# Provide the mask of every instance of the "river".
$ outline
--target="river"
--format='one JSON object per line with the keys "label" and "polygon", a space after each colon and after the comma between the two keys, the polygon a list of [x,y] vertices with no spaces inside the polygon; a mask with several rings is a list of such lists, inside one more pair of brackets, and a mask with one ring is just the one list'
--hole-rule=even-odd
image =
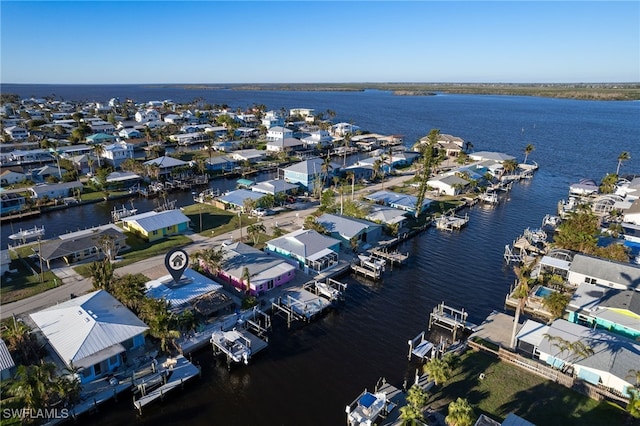
{"label": "river", "polygon": [[[97,425],[139,424],[318,425],[338,425],[346,423],[344,409],[365,387],[372,388],[380,376],[399,386],[415,367],[407,362],[407,340],[426,329],[430,310],[442,300],[451,306],[468,310],[470,322],[480,323],[492,310],[503,310],[503,300],[514,278],[513,272],[504,266],[502,255],[505,244],[509,244],[528,227],[539,227],[544,214],[555,213],[557,202],[567,197],[568,185],[584,177],[598,180],[616,170],[618,154],[626,150],[632,157],[622,165],[621,174],[640,173],[640,102],[599,102],[523,97],[457,95],[402,97],[379,91],[338,93],[292,92],[185,91],[131,86],[91,86],[82,91],[82,86],[3,87],[4,92],[43,96],[53,93],[66,99],[107,100],[113,96],[130,97],[138,101],[170,99],[181,103],[201,96],[209,102],[243,107],[258,103],[273,109],[302,107],[337,111],[336,121],[348,121],[375,133],[404,134],[408,146],[434,128],[472,142],[476,151],[500,151],[523,159],[525,146],[530,143],[536,146],[528,158],[541,166],[532,180],[519,182],[493,209],[477,205],[469,210],[470,222],[461,232],[447,233],[431,229],[399,246],[400,251],[411,253],[408,265],[386,273],[382,281],[374,283],[345,276],[349,285],[346,304],[311,324],[289,330],[276,319],[268,350],[255,357],[250,365],[228,371],[224,362],[214,358],[208,348],[193,355],[202,367],[202,378],[168,397],[164,403],[151,405],[140,418],[127,397],[101,407],[99,414],[83,418],[83,423]],[[113,205],[102,203],[45,215],[39,220],[49,229],[65,220],[63,227],[107,222]],[[183,194],[181,203],[189,203],[190,194]],[[221,181],[212,181],[211,186],[217,188]],[[2,225],[3,239],[8,225]]]}

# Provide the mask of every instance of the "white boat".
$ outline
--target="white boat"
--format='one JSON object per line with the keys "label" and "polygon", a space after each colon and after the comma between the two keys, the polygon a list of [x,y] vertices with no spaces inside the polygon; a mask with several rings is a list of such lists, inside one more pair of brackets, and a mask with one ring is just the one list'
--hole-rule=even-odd
{"label": "white boat", "polygon": [[347,407],[348,425],[353,426],[370,426],[375,424],[379,416],[384,415],[388,412],[388,402],[386,393],[382,392],[372,393],[365,390],[354,403]]}
{"label": "white boat", "polygon": [[341,292],[337,289],[330,286],[328,284],[316,281],[315,286],[319,294],[327,298],[332,301],[337,300],[341,297]]}
{"label": "white boat", "polygon": [[210,342],[230,359],[235,362],[247,364],[251,356],[251,341],[238,331],[236,329],[228,331],[213,331]]}
{"label": "white boat", "polygon": [[499,199],[497,193],[492,191],[486,191],[478,196],[478,198],[482,201],[486,203],[493,204],[497,204],[499,203]]}
{"label": "white boat", "polygon": [[25,241],[34,238],[41,237],[44,235],[45,231],[44,225],[39,228],[35,225],[34,228],[23,230],[21,229],[19,232],[9,235],[10,240],[18,240]]}
{"label": "white boat", "polygon": [[546,214],[542,222],[542,227],[548,226],[549,227],[555,228],[556,227],[560,224],[561,220],[562,219],[558,216]]}
{"label": "white boat", "polygon": [[121,209],[116,209],[114,206],[114,210],[112,212],[112,220],[115,222],[119,221],[124,218],[135,215],[136,214],[138,210],[135,208],[133,208],[133,202],[131,210],[127,208],[123,205]]}
{"label": "white boat", "polygon": [[384,272],[386,264],[386,261],[382,259],[377,259],[370,256],[359,254],[358,257],[360,261],[361,266],[379,272]]}

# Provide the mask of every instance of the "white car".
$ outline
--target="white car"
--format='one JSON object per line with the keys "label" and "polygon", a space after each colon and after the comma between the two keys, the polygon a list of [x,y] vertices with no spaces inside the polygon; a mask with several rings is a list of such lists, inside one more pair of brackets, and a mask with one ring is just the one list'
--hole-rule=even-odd
{"label": "white car", "polygon": [[266,215],[267,213],[265,209],[263,208],[256,208],[251,211],[251,216],[261,217]]}

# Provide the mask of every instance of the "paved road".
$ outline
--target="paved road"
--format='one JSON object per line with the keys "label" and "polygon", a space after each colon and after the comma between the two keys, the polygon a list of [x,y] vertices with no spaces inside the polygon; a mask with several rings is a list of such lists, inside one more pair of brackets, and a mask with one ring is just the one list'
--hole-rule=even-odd
{"label": "paved road", "polygon": [[[93,290],[92,281],[79,275],[70,267],[65,267],[52,270],[62,281],[62,285],[34,296],[0,306],[0,319],[10,318],[13,314],[17,316],[34,312],[70,299],[71,295],[81,295]],[[289,211],[282,212],[276,215],[265,217],[263,221],[268,233],[272,233],[276,225],[287,232],[302,228],[305,218],[317,209],[317,202],[310,207]],[[165,255],[159,255],[116,269],[116,274],[121,275],[129,273],[141,273],[151,279],[156,279],[168,274],[164,265]],[[189,254],[212,245],[218,247],[226,240],[239,240],[241,235],[247,240],[247,227],[230,232],[216,235],[214,230],[211,237],[205,237],[195,233],[188,235],[194,242],[185,248]],[[413,175],[413,172],[386,179],[384,183],[380,183],[369,186],[357,192],[359,194],[369,193],[395,185],[399,185]]]}

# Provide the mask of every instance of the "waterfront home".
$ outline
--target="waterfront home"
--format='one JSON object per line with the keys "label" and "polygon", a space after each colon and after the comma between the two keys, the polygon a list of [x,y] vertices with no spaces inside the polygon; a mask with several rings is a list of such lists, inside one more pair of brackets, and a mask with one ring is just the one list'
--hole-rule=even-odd
{"label": "waterfront home", "polygon": [[372,151],[376,149],[380,146],[379,135],[373,134],[363,134],[361,135],[355,135],[351,137],[351,143],[356,145],[360,151]]}
{"label": "waterfront home", "polygon": [[161,117],[159,112],[152,108],[149,108],[145,110],[138,110],[134,117],[137,123],[145,123],[157,121],[161,121]]}
{"label": "waterfront home", "polygon": [[110,238],[113,242],[113,247],[117,253],[110,253],[111,257],[115,257],[118,252],[126,247],[126,237],[121,229],[113,224],[107,224],[95,228],[78,231],[60,235],[54,239],[43,241],[40,245],[38,255],[46,264],[48,269],[51,269],[51,262],[58,260],[64,261],[66,265],[81,261],[104,258],[100,242],[101,238]]}
{"label": "waterfront home", "polygon": [[62,176],[62,170],[54,166],[47,165],[29,170],[29,176],[30,180],[36,183],[40,183],[44,182],[50,178],[52,178],[55,180],[60,180]]}
{"label": "waterfront home", "polygon": [[134,186],[142,181],[144,179],[139,175],[132,172],[112,172],[107,175],[106,180],[106,185],[108,189],[118,189],[116,190],[128,189]]}
{"label": "waterfront home", "polygon": [[26,203],[25,197],[19,193],[14,192],[8,193],[4,190],[0,195],[0,214],[4,215],[20,211]]}
{"label": "waterfront home", "polygon": [[239,150],[231,152],[231,157],[235,160],[239,162],[243,162],[256,163],[263,160],[266,156],[266,152],[261,150],[253,149],[246,149],[244,150]]}
{"label": "waterfront home", "polygon": [[104,120],[99,119],[95,120],[89,122],[88,124],[94,134],[98,133],[111,134],[115,133],[116,129],[114,125]]}
{"label": "waterfront home", "polygon": [[328,169],[325,174],[324,167],[325,160],[321,158],[314,158],[296,163],[284,169],[284,179],[291,183],[299,184],[308,191],[313,191],[317,185],[323,185],[327,182],[331,182],[331,177],[340,174],[340,165],[336,163],[330,163]]}
{"label": "waterfront home", "polygon": [[150,166],[157,165],[159,168],[159,176],[166,176],[170,175],[173,170],[179,168],[184,167],[189,165],[189,163],[172,157],[166,156],[163,156],[144,162],[144,166]]}
{"label": "waterfront home", "polygon": [[134,147],[133,145],[123,141],[119,141],[112,144],[105,145],[103,154],[101,156],[106,160],[105,162],[115,168],[119,168],[122,163],[127,159],[134,158]]}
{"label": "waterfront home", "polygon": [[372,157],[366,158],[358,160],[355,165],[361,167],[365,167],[373,169],[374,171],[378,163],[380,164],[380,171],[386,175],[393,173],[393,167],[391,164],[390,159],[386,158],[383,159],[381,156],[374,156]]}
{"label": "waterfront home", "polygon": [[101,144],[105,145],[110,144],[116,142],[117,137],[111,134],[101,133],[97,133],[90,135],[85,138],[86,143],[92,145]]}
{"label": "waterfront home", "polygon": [[[574,377],[597,386],[607,388],[625,395],[635,384],[635,377],[631,377],[630,370],[637,369],[640,364],[640,344],[629,339],[599,330],[594,330],[562,319],[558,319],[549,325],[545,325],[532,320],[527,320],[517,334],[517,346],[519,350],[528,354],[551,366],[565,371],[572,367]],[[567,345],[580,346],[590,349],[586,352],[567,349]]]}
{"label": "waterfront home", "polygon": [[634,201],[640,199],[640,177],[635,177],[629,181],[630,180],[625,179],[620,179],[616,185],[615,194]]}
{"label": "waterfront home", "polygon": [[466,180],[454,174],[442,174],[434,177],[428,180],[427,185],[432,188],[436,189],[440,194],[444,194],[454,196],[459,194],[469,185],[469,181]]}
{"label": "waterfront home", "polygon": [[7,169],[4,169],[0,174],[0,185],[4,187],[5,186],[11,185],[23,182],[26,180],[27,176],[23,173]]}
{"label": "waterfront home", "polygon": [[327,130],[315,130],[317,131],[313,131],[308,135],[300,139],[306,148],[325,149],[333,144],[333,139]]}
{"label": "waterfront home", "polygon": [[145,344],[144,333],[150,328],[110,294],[103,290],[98,290],[52,306],[29,315],[47,340],[54,354],[70,369],[79,369],[79,378],[83,384],[109,374],[125,363],[127,354]]}
{"label": "waterfront home", "polygon": [[3,165],[27,165],[35,163],[40,163],[53,161],[53,156],[48,150],[44,149],[32,149],[30,150],[15,150],[9,153],[8,158],[3,159]]}
{"label": "waterfront home", "polygon": [[9,127],[5,127],[4,129],[4,133],[8,135],[11,139],[12,140],[20,140],[27,139],[28,137],[28,132],[25,128],[18,126],[11,126]]}
{"label": "waterfront home", "polygon": [[205,160],[206,169],[213,172],[229,172],[233,170],[238,166],[237,161],[227,156],[215,156]]}
{"label": "waterfront home", "polygon": [[264,113],[264,114],[261,120],[261,124],[266,128],[269,129],[276,126],[284,126],[284,117],[277,111],[272,110]]}
{"label": "waterfront home", "polygon": [[569,188],[569,194],[572,195],[584,196],[599,193],[599,187],[597,183],[592,179],[581,179],[579,182],[571,184]]}
{"label": "waterfront home", "polygon": [[591,328],[598,328],[607,330],[613,333],[634,339],[640,338],[640,292],[633,289],[623,290],[610,288],[588,283],[583,283],[578,286],[567,307],[569,321],[575,323],[587,326]]}
{"label": "waterfront home", "polygon": [[293,117],[298,116],[304,118],[315,115],[315,109],[309,108],[293,108],[289,110],[289,115]]}
{"label": "waterfront home", "polygon": [[190,219],[177,209],[158,212],[152,211],[123,218],[123,225],[125,230],[139,235],[151,242],[173,235],[181,234],[189,230]]}
{"label": "waterfront home", "polygon": [[289,129],[282,126],[276,126],[268,129],[266,136],[266,141],[274,141],[289,138],[293,138],[293,130]]}
{"label": "waterfront home", "polygon": [[[215,142],[213,145],[213,149],[216,151],[225,152],[225,153],[234,151],[238,148],[241,142],[239,141],[227,140],[229,141],[223,141]],[[203,149],[207,149],[206,145]]]}
{"label": "waterfront home", "polygon": [[[288,263],[282,258],[262,251],[240,242],[223,246],[223,262],[218,274],[219,278],[227,282],[240,291],[256,296],[261,295],[294,279],[297,267]],[[246,278],[246,271],[249,275],[249,279]]]}
{"label": "waterfront home", "polygon": [[622,290],[629,289],[638,289],[640,286],[640,266],[581,254],[576,254],[573,258],[568,272],[567,279],[568,283],[574,287],[578,286],[584,282]]}
{"label": "waterfront home", "polygon": [[640,225],[640,199],[636,199],[631,205],[630,207],[623,212],[623,222],[632,224],[636,225]]}
{"label": "waterfront home", "polygon": [[304,143],[300,140],[296,138],[288,137],[282,137],[284,138],[275,139],[268,141],[266,145],[266,151],[270,153],[276,153],[283,152],[288,153],[292,151],[296,151],[304,148]]}
{"label": "waterfront home", "polygon": [[316,222],[324,227],[331,236],[341,241],[342,246],[347,249],[355,248],[361,244],[365,245],[368,244],[372,245],[378,242],[382,236],[382,226],[375,223],[364,220],[341,215],[325,213],[317,218]]}
{"label": "waterfront home", "polygon": [[31,194],[31,199],[42,199],[47,198],[49,199],[62,198],[74,196],[77,191],[81,192],[83,188],[83,183],[76,181],[71,182],[67,182],[52,184],[41,184],[28,188],[28,190]]}
{"label": "waterfront home", "polygon": [[244,212],[244,204],[245,200],[250,199],[257,201],[261,199],[264,195],[263,193],[253,191],[245,189],[239,189],[227,193],[219,197],[214,201],[214,205],[225,210],[230,209],[239,209]]}
{"label": "waterfront home", "polygon": [[0,339],[0,378],[3,382],[11,379],[15,373],[16,367],[15,363],[8,349],[4,340]]}
{"label": "waterfront home", "polygon": [[468,154],[470,159],[473,161],[484,161],[489,160],[501,163],[511,160],[515,160],[515,157],[504,153],[485,151],[478,151],[480,152],[475,152]]}
{"label": "waterfront home", "polygon": [[351,178],[347,176],[349,173],[353,173],[355,182],[360,182],[364,180],[372,180],[374,173],[374,169],[372,165],[353,165],[341,169],[343,178],[348,178],[349,182],[347,183],[351,183]]}
{"label": "waterfront home", "polygon": [[[384,205],[399,209],[408,212],[415,213],[417,204],[417,197],[415,196],[383,190],[384,191],[378,191],[374,193],[366,195],[364,198],[375,203]],[[420,214],[434,201],[427,198],[425,198],[422,203]]]}
{"label": "waterfront home", "polygon": [[298,185],[290,183],[284,180],[274,179],[275,180],[270,180],[258,182],[252,185],[251,188],[252,191],[275,196],[278,194],[289,194],[299,189]]}
{"label": "waterfront home", "polygon": [[344,136],[348,134],[355,134],[358,130],[362,129],[358,126],[354,125],[350,123],[341,122],[331,126],[330,129],[330,133],[334,136]]}
{"label": "waterfront home", "polygon": [[[170,274],[165,275],[157,279],[149,281],[145,284],[145,293],[147,297],[165,300],[169,305],[169,310],[178,314],[187,310],[191,310],[202,299],[211,299],[212,294],[222,291],[222,285],[207,277],[187,267],[182,274],[181,278],[176,283]],[[227,297],[221,297],[221,299],[225,299],[229,302],[224,307],[233,302]]]}
{"label": "waterfront home", "polygon": [[370,221],[378,223],[383,223],[387,225],[397,225],[400,229],[406,224],[407,218],[407,211],[404,210],[378,204],[373,204],[368,207],[368,212],[365,218]]}
{"label": "waterfront home", "polygon": [[204,143],[212,140],[212,136],[206,132],[202,131],[203,132],[193,132],[170,135],[169,139],[175,142],[180,146],[185,146]]}
{"label": "waterfront home", "polygon": [[340,240],[323,235],[314,230],[301,229],[284,235],[266,242],[266,251],[279,255],[293,262],[296,262],[299,267],[304,269],[305,273],[312,272],[319,273],[337,264],[339,258]]}

